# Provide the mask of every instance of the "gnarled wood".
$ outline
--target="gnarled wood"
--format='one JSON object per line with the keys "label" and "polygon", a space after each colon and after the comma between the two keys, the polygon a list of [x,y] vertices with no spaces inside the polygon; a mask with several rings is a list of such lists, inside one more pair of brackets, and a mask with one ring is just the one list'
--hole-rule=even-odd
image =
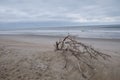
{"label": "gnarled wood", "polygon": [[55,46],[56,50],[57,51],[61,51],[62,54],[65,58],[66,63],[65,65],[65,69],[67,65],[67,54],[65,53],[69,53],[73,55],[71,56],[74,56],[78,61],[79,66],[78,64],[78,70],[79,70],[82,77],[86,79],[90,79],[93,75],[92,75],[89,77],[83,73],[85,72],[81,71],[83,70],[82,66],[84,65],[87,66],[83,68],[85,69],[87,68],[91,69],[92,72],[90,73],[94,73],[94,71],[95,67],[91,64],[90,65],[89,60],[98,60],[99,58],[100,57],[104,59],[105,61],[108,57],[112,57],[111,56],[103,53],[96,50],[90,46],[86,45],[83,43],[76,41],[74,36],[69,35],[67,36],[62,40],[61,41],[57,41]]}

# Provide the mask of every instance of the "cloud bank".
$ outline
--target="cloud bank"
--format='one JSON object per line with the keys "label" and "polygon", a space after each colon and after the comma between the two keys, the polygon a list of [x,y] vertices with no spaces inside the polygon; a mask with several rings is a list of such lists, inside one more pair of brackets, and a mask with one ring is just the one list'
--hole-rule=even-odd
{"label": "cloud bank", "polygon": [[0,0],[0,22],[42,22],[46,21],[47,22],[56,21],[76,23],[120,23],[120,4],[119,6],[120,0]]}

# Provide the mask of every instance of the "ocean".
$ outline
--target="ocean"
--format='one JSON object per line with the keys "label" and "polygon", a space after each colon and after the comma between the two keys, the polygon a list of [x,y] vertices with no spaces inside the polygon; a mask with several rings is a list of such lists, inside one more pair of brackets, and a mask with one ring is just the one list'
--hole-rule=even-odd
{"label": "ocean", "polygon": [[17,35],[19,34],[22,35],[20,34],[25,35],[46,35],[50,36],[48,35],[53,36],[64,36],[69,34],[77,36],[83,38],[99,38],[114,39],[120,39],[120,25],[100,25],[98,26],[74,26],[66,27],[68,26],[62,27],[37,27],[33,28],[35,27],[29,28],[14,29],[12,30],[0,30],[0,34],[3,35],[1,34],[8,35]]}

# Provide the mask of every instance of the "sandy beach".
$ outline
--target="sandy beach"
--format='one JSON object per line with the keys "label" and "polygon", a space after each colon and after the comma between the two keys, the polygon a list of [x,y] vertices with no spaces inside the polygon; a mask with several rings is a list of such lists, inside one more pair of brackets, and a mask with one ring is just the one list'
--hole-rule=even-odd
{"label": "sandy beach", "polygon": [[[25,35],[0,35],[0,80],[80,80],[80,78],[79,73],[75,70],[67,69],[69,70],[63,69],[64,61],[63,56],[62,58],[61,54],[57,54],[54,50],[54,46],[55,42],[56,41],[60,39],[60,37],[44,36]],[[103,39],[83,38],[79,38],[78,41],[80,41],[88,45],[90,45],[94,47],[94,48],[107,54],[111,55],[111,58],[107,61],[105,61],[105,65],[103,69],[103,67],[99,67],[95,75],[91,80],[120,80],[120,40],[118,39]]]}

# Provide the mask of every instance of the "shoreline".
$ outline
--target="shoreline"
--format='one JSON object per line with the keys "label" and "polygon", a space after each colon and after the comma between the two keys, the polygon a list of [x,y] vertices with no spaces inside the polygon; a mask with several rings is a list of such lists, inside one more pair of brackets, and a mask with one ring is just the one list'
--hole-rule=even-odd
{"label": "shoreline", "polygon": [[[51,46],[52,48],[56,41],[58,41],[60,39],[65,38],[62,36],[55,36],[41,35],[0,35],[0,40],[3,39],[4,40],[8,40],[9,43],[9,40],[23,42],[31,43],[35,44],[40,45],[40,44],[45,45],[50,47]],[[94,38],[79,38],[77,37],[76,39],[81,42],[94,47],[99,49],[110,50],[114,52],[116,52],[120,54],[119,51],[120,53],[120,48],[119,50],[120,44],[120,39],[108,39]]]}
{"label": "shoreline", "polygon": [[[0,36],[23,36],[36,37],[40,37],[47,38],[45,37],[49,38],[47,37],[52,38],[62,38],[66,36],[67,35],[61,36],[63,35],[55,35],[57,36],[53,35],[41,35],[27,34],[0,34]],[[75,35],[72,36],[76,36],[77,39],[89,39],[102,40],[113,40],[120,41],[120,39],[118,38],[103,38],[105,37],[98,38],[94,38],[90,37],[92,38],[83,37],[79,37]]]}

